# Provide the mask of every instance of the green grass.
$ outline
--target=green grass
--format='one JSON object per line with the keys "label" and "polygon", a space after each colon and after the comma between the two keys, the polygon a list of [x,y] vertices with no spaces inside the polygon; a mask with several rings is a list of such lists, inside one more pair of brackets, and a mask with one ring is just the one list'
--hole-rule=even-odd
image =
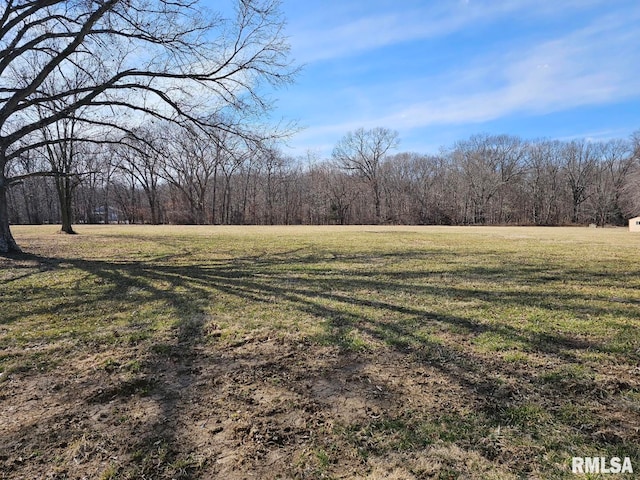
{"label": "green grass", "polygon": [[[361,405],[376,405],[376,414],[338,415],[304,442],[312,442],[297,453],[296,475],[376,474],[376,459],[398,453],[407,463],[395,474],[447,478],[480,478],[507,475],[568,479],[571,456],[630,456],[640,472],[640,263],[640,237],[623,229],[435,227],[212,227],[78,226],[76,236],[55,235],[56,227],[13,227],[15,237],[28,254],[0,260],[0,389],[10,388],[11,380],[26,382],[47,375],[79,375],[82,362],[94,357],[99,374],[122,382],[93,396],[96,403],[135,397],[147,402],[162,396],[170,405],[176,395],[199,395],[187,386],[172,392],[158,369],[180,364],[181,369],[205,368],[254,344],[299,345],[287,359],[270,358],[284,370],[269,374],[269,388],[301,396],[297,385],[344,373],[350,360],[365,372],[342,389],[357,388]],[[102,478],[133,478],[136,474],[191,475],[217,468],[197,446],[187,448],[176,431],[168,441],[138,443],[128,460],[102,464]],[[460,449],[475,460],[445,461],[422,465],[420,457],[439,449]],[[239,401],[251,404],[254,385],[229,384]],[[320,359],[328,348],[342,360],[332,364]],[[343,393],[345,405],[356,405],[356,393]],[[317,364],[301,354],[319,351]],[[377,384],[374,375],[384,371],[386,383]],[[12,400],[0,391],[2,405]],[[325,421],[333,415],[327,406]]]}

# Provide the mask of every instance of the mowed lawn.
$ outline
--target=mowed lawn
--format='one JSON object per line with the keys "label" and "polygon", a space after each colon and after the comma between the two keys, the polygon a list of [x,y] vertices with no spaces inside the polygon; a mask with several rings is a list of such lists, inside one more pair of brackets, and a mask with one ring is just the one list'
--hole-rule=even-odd
{"label": "mowed lawn", "polygon": [[575,456],[630,457],[635,473],[614,478],[634,478],[640,470],[640,236],[624,229],[437,227],[276,227],[78,226],[76,236],[57,235],[55,226],[15,227],[13,233],[27,255],[0,258],[0,478],[147,479],[194,478],[442,478],[572,478],[571,459]]}

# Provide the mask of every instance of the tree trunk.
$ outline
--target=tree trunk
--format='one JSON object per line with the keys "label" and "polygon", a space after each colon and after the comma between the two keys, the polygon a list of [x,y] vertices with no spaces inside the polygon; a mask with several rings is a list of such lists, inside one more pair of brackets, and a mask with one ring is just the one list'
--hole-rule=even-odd
{"label": "tree trunk", "polygon": [[107,181],[104,194],[104,224],[107,225],[110,223],[109,212],[109,192],[108,185],[109,187],[109,182]]}
{"label": "tree trunk", "polygon": [[155,199],[152,197],[150,197],[149,200],[151,219],[151,223],[154,225],[159,225],[160,222]]}
{"label": "tree trunk", "polygon": [[10,230],[7,196],[8,184],[6,178],[5,178],[3,169],[0,169],[0,253],[21,252],[21,250],[18,246],[13,237]]}
{"label": "tree trunk", "polygon": [[160,225],[160,206],[157,198],[158,196],[157,191],[154,185],[150,182],[149,184],[142,184],[142,187],[148,202],[150,210],[151,218],[151,225]]}
{"label": "tree trunk", "polygon": [[216,224],[216,205],[217,183],[217,174],[218,164],[216,163],[214,167],[213,179],[212,190],[212,199],[211,220],[211,224],[214,225]]}
{"label": "tree trunk", "polygon": [[378,183],[374,180],[372,187],[374,197],[375,213],[375,224],[381,224],[381,206],[380,189]]}
{"label": "tree trunk", "polygon": [[229,177],[226,182],[223,194],[224,202],[223,200],[224,208],[224,212],[225,224],[230,224],[234,223],[232,218],[231,211],[231,178]]}
{"label": "tree trunk", "polygon": [[24,184],[27,182],[21,184],[21,188],[23,195],[24,204],[27,221],[28,225],[34,223],[32,220],[31,203],[31,199],[30,197],[31,193],[28,187]]}
{"label": "tree trunk", "polygon": [[76,234],[72,227],[72,189],[70,183],[70,179],[67,177],[56,177],[56,185],[58,192],[61,211],[61,222],[62,220],[61,232],[69,234]]}

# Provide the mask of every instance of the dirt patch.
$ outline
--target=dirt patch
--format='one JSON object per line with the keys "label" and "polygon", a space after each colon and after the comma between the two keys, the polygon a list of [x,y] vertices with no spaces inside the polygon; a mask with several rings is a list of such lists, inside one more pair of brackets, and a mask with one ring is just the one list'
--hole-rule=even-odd
{"label": "dirt patch", "polygon": [[[232,345],[178,344],[172,349],[141,356],[139,349],[112,351],[76,357],[47,372],[10,372],[1,384],[0,434],[4,440],[0,448],[1,478],[465,478],[510,478],[510,468],[531,461],[530,474],[535,478],[536,465],[531,460],[532,445],[517,446],[501,440],[511,427],[488,432],[478,445],[453,430],[458,444],[445,442],[442,431],[459,428],[473,414],[488,408],[486,392],[471,390],[451,381],[447,373],[415,356],[388,349],[369,352],[346,352],[335,346],[320,346],[295,338],[254,337]],[[498,403],[519,393],[507,385],[492,393]],[[594,435],[626,435],[612,425],[607,431],[594,431]],[[431,418],[434,431],[412,431]],[[134,356],[141,366],[133,371],[127,367]]]}
{"label": "dirt patch", "polygon": [[[455,389],[441,372],[392,351],[346,352],[334,346],[318,346],[300,339],[257,337],[232,346],[177,344],[173,350],[149,354],[142,358],[136,349],[79,355],[47,372],[26,371],[9,373],[0,386],[2,405],[0,420],[2,478],[327,478],[334,476],[381,478],[422,478],[443,469],[447,461],[441,453],[442,445],[406,445],[407,452],[385,461],[387,450],[395,447],[406,432],[384,422],[405,417],[413,411],[419,416],[464,413],[475,402],[461,388]],[[131,372],[125,367],[134,356],[142,366]],[[485,459],[484,472],[501,471]]]}

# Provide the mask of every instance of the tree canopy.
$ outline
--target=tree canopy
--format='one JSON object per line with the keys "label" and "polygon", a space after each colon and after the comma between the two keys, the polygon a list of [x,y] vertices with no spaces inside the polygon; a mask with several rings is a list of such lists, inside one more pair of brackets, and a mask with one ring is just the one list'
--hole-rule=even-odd
{"label": "tree canopy", "polygon": [[[130,137],[144,117],[205,129],[211,127],[247,136],[249,121],[266,112],[270,105],[263,85],[278,86],[291,80],[295,72],[288,58],[289,48],[283,34],[283,20],[276,0],[237,0],[232,18],[207,11],[195,0],[5,0],[0,16],[0,253],[19,249],[10,232],[7,211],[7,187],[24,179],[21,175],[11,176],[11,163],[35,150],[67,142],[66,136],[42,135],[48,127],[71,119],[83,128],[76,129],[75,142],[118,142],[125,134]],[[33,172],[29,175],[52,173]]]}

